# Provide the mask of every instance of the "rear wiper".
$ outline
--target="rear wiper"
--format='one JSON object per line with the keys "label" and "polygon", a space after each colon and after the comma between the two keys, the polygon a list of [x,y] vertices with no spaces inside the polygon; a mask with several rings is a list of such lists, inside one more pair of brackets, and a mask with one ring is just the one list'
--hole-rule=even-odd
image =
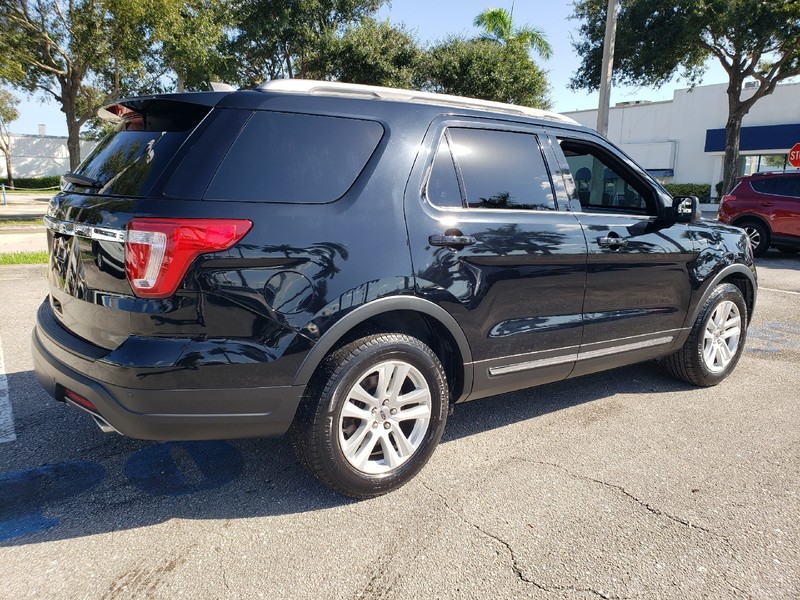
{"label": "rear wiper", "polygon": [[85,187],[94,188],[102,188],[103,184],[96,179],[71,172],[68,172],[62,176],[65,181],[71,183]]}

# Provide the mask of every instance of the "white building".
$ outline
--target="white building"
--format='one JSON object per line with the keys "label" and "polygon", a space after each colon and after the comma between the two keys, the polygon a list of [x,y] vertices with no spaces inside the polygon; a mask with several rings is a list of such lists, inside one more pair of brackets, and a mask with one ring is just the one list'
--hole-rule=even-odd
{"label": "white building", "polygon": [[[721,180],[725,137],[724,129],[728,114],[726,84],[675,90],[672,101],[623,103],[610,109],[608,138],[632,157],[661,181],[668,183],[696,183],[711,184],[712,196],[716,195],[714,185]],[[776,170],[793,169],[786,162],[786,155],[793,145],[800,141],[800,83],[778,85],[773,93],[759,100],[743,120],[740,153],[743,158],[739,173],[747,174],[760,170]],[[595,129],[597,121],[597,109],[564,113],[583,124]],[[754,82],[746,85],[744,97],[755,92]]]}
{"label": "white building", "polygon": [[[66,137],[62,136],[11,134],[12,165],[14,178],[39,177],[53,175],[61,175],[69,171],[69,156]],[[81,141],[81,157],[84,158],[93,150],[97,143],[93,141]],[[6,178],[7,174],[4,157],[0,153],[0,178]]]}

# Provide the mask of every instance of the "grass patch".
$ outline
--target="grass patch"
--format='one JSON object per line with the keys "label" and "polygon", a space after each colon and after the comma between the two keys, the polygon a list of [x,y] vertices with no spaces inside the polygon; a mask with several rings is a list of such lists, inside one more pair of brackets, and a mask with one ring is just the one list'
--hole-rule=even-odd
{"label": "grass patch", "polygon": [[30,217],[32,218],[12,219],[6,219],[0,218],[0,228],[11,228],[23,226],[43,226],[44,222],[42,217]]}
{"label": "grass patch", "polygon": [[47,264],[49,256],[47,251],[24,251],[22,252],[16,252],[0,253],[0,265],[36,264]]}

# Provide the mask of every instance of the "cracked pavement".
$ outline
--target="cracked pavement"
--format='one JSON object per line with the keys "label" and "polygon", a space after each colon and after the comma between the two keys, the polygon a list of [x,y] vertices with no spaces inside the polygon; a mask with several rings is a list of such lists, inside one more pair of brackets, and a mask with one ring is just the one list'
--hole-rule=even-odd
{"label": "cracked pavement", "polygon": [[800,261],[771,253],[759,263],[760,295],[744,356],[733,376],[716,388],[694,389],[676,382],[652,362],[458,406],[449,420],[443,441],[421,475],[399,491],[367,502],[343,499],[321,487],[296,464],[287,439],[245,440],[196,445],[143,442],[100,433],[86,416],[49,400],[32,375],[28,342],[37,304],[47,291],[40,267],[4,267],[0,274],[0,296],[4,299],[0,333],[17,440],[0,444],[0,594],[10,598],[370,598],[800,598],[800,413],[797,409],[800,371]]}

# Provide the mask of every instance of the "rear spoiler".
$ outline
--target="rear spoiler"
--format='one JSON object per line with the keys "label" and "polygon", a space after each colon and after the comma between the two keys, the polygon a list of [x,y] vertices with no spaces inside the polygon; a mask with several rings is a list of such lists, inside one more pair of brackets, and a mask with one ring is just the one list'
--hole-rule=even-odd
{"label": "rear spoiler", "polygon": [[190,113],[206,113],[231,92],[215,91],[213,92],[198,92],[174,94],[163,94],[137,97],[120,99],[100,108],[97,114],[101,119],[113,122],[148,115],[162,115],[166,113],[173,113],[177,110],[184,111],[188,108]]}

